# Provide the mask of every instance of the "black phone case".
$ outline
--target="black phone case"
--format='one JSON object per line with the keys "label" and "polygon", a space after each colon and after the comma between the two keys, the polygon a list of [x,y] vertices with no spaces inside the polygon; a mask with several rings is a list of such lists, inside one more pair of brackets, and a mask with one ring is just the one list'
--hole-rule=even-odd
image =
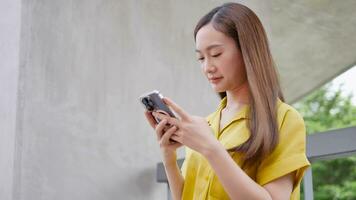
{"label": "black phone case", "polygon": [[[144,105],[145,109],[149,111],[153,111],[161,113],[176,118],[176,117],[172,111],[169,108],[163,101],[162,99],[163,97],[160,93],[159,91],[155,90],[151,92],[143,95],[140,98],[140,102]],[[151,108],[147,108],[149,107],[143,103],[143,99],[145,98],[152,102],[151,106],[148,106]],[[160,119],[154,117],[154,118],[158,124],[160,121]]]}

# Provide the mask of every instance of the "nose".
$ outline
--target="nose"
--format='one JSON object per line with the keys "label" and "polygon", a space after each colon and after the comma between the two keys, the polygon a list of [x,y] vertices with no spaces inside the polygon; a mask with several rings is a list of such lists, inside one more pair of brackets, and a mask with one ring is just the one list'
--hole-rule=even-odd
{"label": "nose", "polygon": [[215,66],[212,62],[207,59],[201,64],[203,65],[203,69],[206,74],[210,73],[214,73],[216,71],[216,67]]}

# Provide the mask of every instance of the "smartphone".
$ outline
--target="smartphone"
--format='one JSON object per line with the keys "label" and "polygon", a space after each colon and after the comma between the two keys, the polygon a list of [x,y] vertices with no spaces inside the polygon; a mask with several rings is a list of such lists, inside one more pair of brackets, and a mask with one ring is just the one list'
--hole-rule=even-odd
{"label": "smartphone", "polygon": [[[161,113],[165,115],[169,115],[171,117],[177,118],[167,105],[163,102],[162,98],[163,98],[162,94],[157,90],[154,90],[154,91],[144,94],[143,95],[139,97],[140,101],[143,105],[147,111],[153,111]],[[157,124],[160,122],[160,119],[153,116]]]}

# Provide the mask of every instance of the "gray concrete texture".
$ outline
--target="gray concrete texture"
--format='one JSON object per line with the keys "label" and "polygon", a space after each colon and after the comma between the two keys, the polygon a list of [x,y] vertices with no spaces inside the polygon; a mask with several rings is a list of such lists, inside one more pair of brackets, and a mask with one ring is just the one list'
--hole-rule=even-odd
{"label": "gray concrete texture", "polygon": [[293,102],[301,98],[332,79],[356,64],[356,38],[355,34],[356,30],[356,0],[350,0],[337,1],[329,0],[301,0],[297,1],[273,0],[271,6],[272,7],[270,21],[272,33],[271,38],[272,49],[275,60],[278,66],[282,81],[284,91],[288,101]]}
{"label": "gray concrete texture", "polygon": [[12,199],[12,195],[14,160],[14,150],[16,126],[16,118],[18,78],[20,32],[21,12],[21,4],[20,0],[0,0],[0,200],[8,200]]}
{"label": "gray concrete texture", "polygon": [[[201,73],[194,51],[193,29],[199,18],[213,7],[219,5],[224,1],[130,1],[98,0],[76,1],[72,0],[64,1],[26,0],[16,4],[15,14],[21,12],[21,35],[17,37],[20,28],[15,29],[13,38],[20,38],[20,45],[13,51],[10,65],[15,69],[7,72],[13,84],[1,95],[11,103],[1,102],[1,109],[9,106],[7,113],[1,120],[9,134],[0,134],[1,144],[6,144],[8,148],[1,147],[1,155],[7,155],[0,158],[1,175],[7,173],[6,179],[0,181],[1,190],[0,199],[28,200],[97,199],[166,199],[166,185],[155,183],[156,163],[161,161],[160,152],[154,133],[145,120],[142,107],[136,98],[143,93],[155,89],[170,97],[190,113],[205,116],[216,108],[218,99]],[[321,1],[303,1],[299,3],[279,1],[271,2],[254,0],[244,2],[259,15],[271,38],[273,50],[281,75],[288,100],[293,101],[347,68],[355,61],[350,52],[355,46],[351,25],[353,21],[344,21],[329,26],[326,20],[339,20],[333,15],[354,15],[348,6],[355,6],[353,1],[342,1],[341,5],[327,0],[334,7],[328,7]],[[313,48],[313,41],[322,47],[323,54]],[[338,9],[325,15],[322,9]],[[332,35],[341,32],[343,38]],[[179,157],[183,156],[184,151],[180,150]],[[15,57],[20,49],[20,58]],[[1,72],[8,69],[1,66]]]}

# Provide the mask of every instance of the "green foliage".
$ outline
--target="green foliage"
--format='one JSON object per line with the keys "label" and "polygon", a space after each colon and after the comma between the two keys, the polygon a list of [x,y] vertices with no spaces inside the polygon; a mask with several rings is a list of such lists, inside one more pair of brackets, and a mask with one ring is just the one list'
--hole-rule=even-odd
{"label": "green foliage", "polygon": [[[329,130],[347,127],[356,126],[356,105],[352,105],[352,95],[346,96],[342,95],[342,85],[335,91],[331,91],[331,84],[328,84],[315,91],[294,105],[295,108],[303,115],[305,122],[308,134],[312,134]],[[319,161],[312,164],[313,176],[314,198],[317,200],[356,200],[356,156],[346,157],[333,160]]]}
{"label": "green foliage", "polygon": [[293,106],[303,115],[307,129],[308,134],[313,134],[319,132],[326,131],[332,129],[337,129],[356,125],[356,106],[352,104],[352,93],[346,97],[342,95],[342,86],[339,87],[337,91],[333,92],[331,90],[331,84],[327,84],[306,97],[299,102]]}

